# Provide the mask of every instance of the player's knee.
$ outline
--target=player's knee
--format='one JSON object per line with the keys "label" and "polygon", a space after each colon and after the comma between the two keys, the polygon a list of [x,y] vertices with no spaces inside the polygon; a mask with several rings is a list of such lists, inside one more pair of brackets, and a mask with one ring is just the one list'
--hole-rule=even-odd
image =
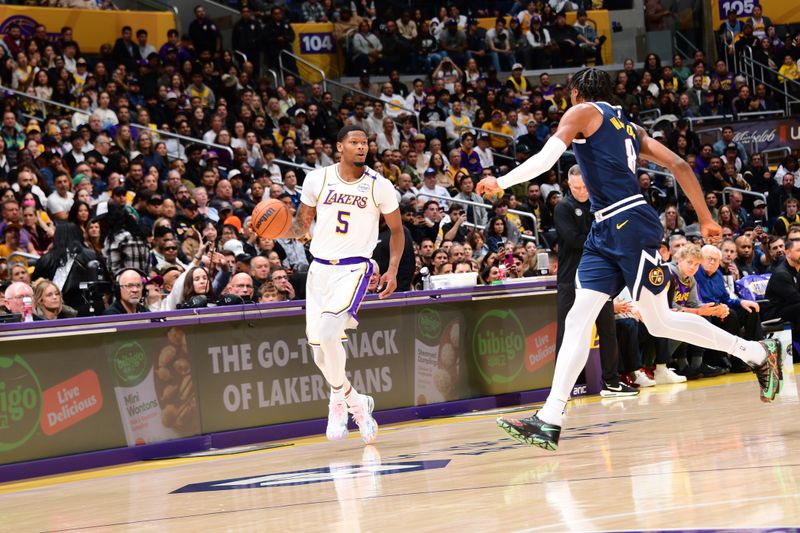
{"label": "player's knee", "polygon": [[664,337],[668,336],[672,328],[670,324],[670,313],[673,313],[666,309],[662,313],[660,310],[648,309],[641,309],[640,313],[642,321],[651,335],[658,337]]}
{"label": "player's knee", "polygon": [[321,344],[341,341],[347,318],[344,314],[339,316],[326,314],[322,318],[319,325],[319,336]]}
{"label": "player's knee", "polygon": [[341,331],[335,327],[335,324],[332,324],[327,327],[322,328],[319,333],[319,337],[320,345],[324,347],[332,343],[341,342]]}
{"label": "player's knee", "polygon": [[320,345],[323,347],[328,346],[335,342],[340,342],[339,336],[335,334],[331,333],[322,333],[319,335]]}

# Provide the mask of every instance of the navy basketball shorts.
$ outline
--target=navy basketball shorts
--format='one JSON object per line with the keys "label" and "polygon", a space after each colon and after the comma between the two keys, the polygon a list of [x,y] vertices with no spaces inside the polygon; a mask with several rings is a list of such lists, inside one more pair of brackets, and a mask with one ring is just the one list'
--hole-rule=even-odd
{"label": "navy basketball shorts", "polygon": [[596,219],[587,238],[576,275],[576,287],[594,290],[615,297],[624,286],[628,287],[634,300],[638,300],[642,288],[646,288],[657,295],[668,286],[668,267],[662,260],[658,252],[662,238],[663,230],[657,214],[650,206],[645,204],[614,212],[607,218]]}

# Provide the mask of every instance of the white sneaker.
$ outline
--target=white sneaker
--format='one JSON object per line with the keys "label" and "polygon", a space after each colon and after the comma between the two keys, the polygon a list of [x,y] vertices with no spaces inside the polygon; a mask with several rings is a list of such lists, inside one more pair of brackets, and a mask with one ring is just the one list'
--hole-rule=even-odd
{"label": "white sneaker", "polygon": [[378,424],[372,416],[374,405],[374,399],[370,396],[361,394],[359,397],[359,402],[349,408],[349,412],[351,413],[356,424],[359,428],[362,440],[366,444],[371,444],[376,440],[378,429]]}
{"label": "white sneaker", "polygon": [[329,403],[329,410],[326,434],[327,439],[333,441],[346,439],[349,433],[347,426],[348,420],[347,406],[343,400]]}
{"label": "white sneaker", "polygon": [[634,382],[642,388],[656,386],[656,381],[648,377],[646,373],[640,370],[634,371],[635,378]]}
{"label": "white sneaker", "polygon": [[683,383],[687,381],[686,377],[677,374],[666,366],[657,365],[654,373],[654,377],[656,385]]}

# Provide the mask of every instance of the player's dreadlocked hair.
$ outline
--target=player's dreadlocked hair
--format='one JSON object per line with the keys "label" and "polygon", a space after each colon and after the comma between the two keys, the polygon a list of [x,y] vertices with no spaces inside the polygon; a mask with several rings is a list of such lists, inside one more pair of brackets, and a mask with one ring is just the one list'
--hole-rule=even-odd
{"label": "player's dreadlocked hair", "polygon": [[567,86],[567,91],[570,92],[574,89],[576,89],[580,97],[587,101],[604,101],[609,102],[613,99],[612,84],[610,76],[607,72],[594,68],[587,68],[579,71],[574,74]]}

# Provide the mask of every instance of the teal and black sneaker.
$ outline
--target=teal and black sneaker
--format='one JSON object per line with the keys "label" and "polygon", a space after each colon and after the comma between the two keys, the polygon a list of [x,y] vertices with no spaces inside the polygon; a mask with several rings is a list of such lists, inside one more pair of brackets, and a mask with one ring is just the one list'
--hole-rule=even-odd
{"label": "teal and black sneaker", "polygon": [[522,443],[536,446],[546,450],[553,451],[557,449],[561,428],[560,426],[549,424],[540,420],[535,414],[528,418],[519,419],[508,417],[500,417],[496,419],[498,426],[506,432],[509,436]]}
{"label": "teal and black sneaker", "polygon": [[782,353],[780,340],[775,339],[766,339],[758,342],[763,346],[767,353],[767,357],[763,363],[752,367],[758,379],[761,390],[760,395],[761,401],[767,403],[772,402],[781,390],[783,377],[782,366]]}

